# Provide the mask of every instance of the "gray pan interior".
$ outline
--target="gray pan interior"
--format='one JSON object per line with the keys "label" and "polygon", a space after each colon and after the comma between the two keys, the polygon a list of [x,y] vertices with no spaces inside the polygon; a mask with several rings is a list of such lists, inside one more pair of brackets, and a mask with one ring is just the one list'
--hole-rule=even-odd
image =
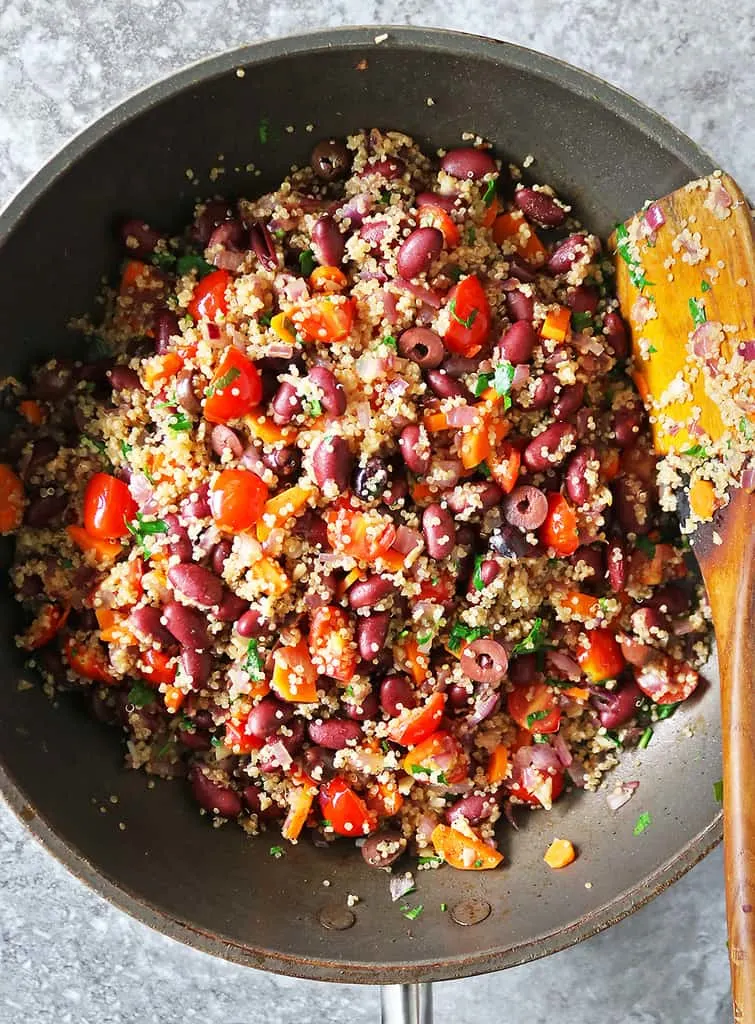
{"label": "gray pan interior", "polygon": [[[370,983],[444,979],[502,968],[558,950],[618,920],[688,869],[720,839],[722,822],[711,788],[720,775],[718,698],[715,667],[708,673],[711,684],[695,702],[660,727],[649,749],[627,757],[614,779],[642,779],[638,795],[618,813],[608,811],[604,794],[564,798],[550,814],[533,814],[519,833],[505,829],[502,846],[508,865],[497,872],[467,873],[445,870],[420,873],[416,898],[426,910],[412,923],[389,901],[387,876],[364,867],[360,856],[344,844],[323,852],[304,841],[278,861],[268,854],[273,838],[248,839],[234,826],[215,831],[197,813],[179,782],[147,789],[145,776],[122,770],[120,743],[108,729],[90,720],[72,697],[54,706],[37,690],[17,692],[23,665],[11,639],[13,604],[3,590],[0,695],[0,789],[31,829],[72,871],[121,907],[154,927],[202,949],[253,966],[311,978]],[[199,194],[252,194],[275,184],[291,164],[304,162],[317,138],[373,125],[402,128],[430,146],[459,144],[462,132],[472,131],[495,141],[499,154],[520,163],[529,152],[537,158],[531,172],[573,200],[586,222],[604,235],[647,198],[664,193],[713,167],[708,157],[666,122],[608,85],[562,63],[505,43],[452,33],[400,28],[376,45],[374,28],[331,31],[244,48],[194,66],[131,98],[78,137],[34,178],[0,216],[0,374],[21,374],[30,362],[71,345],[62,324],[90,307],[103,269],[117,265],[111,227],[124,214],[142,216],[161,226],[179,227]],[[567,872],[551,873],[541,858],[553,835],[568,835],[580,845],[581,857]],[[493,911],[483,923],[463,929],[439,908],[470,898],[488,901]],[[353,927],[343,931],[322,928],[321,912],[344,908],[348,892],[360,896]],[[222,152],[227,172],[215,187],[206,177]],[[642,811],[652,815],[652,826],[633,837],[633,824]],[[257,128],[262,119],[270,124],[270,140],[262,145]],[[118,794],[118,808],[98,810],[111,794]],[[252,161],[263,173],[256,177],[243,169]],[[189,167],[201,181],[197,188],[186,178]]]}

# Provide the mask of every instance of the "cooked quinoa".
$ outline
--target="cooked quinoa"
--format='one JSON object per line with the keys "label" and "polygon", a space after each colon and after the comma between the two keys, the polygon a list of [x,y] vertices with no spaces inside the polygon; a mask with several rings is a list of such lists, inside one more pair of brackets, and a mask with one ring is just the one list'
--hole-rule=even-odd
{"label": "cooked quinoa", "polygon": [[463,869],[495,868],[497,820],[517,805],[548,809],[567,786],[596,789],[623,747],[646,744],[656,722],[693,693],[710,644],[706,603],[672,516],[657,503],[655,460],[641,403],[626,372],[627,340],[599,239],[574,222],[569,207],[546,184],[522,185],[482,144],[428,157],[402,132],[374,130],[316,145],[310,166],[289,175],[275,192],[233,203],[214,198],[197,207],[192,225],[173,238],[135,219],[123,226],[125,258],[119,287],[107,294],[101,323],[80,322],[80,359],[53,359],[32,371],[28,384],[6,383],[22,414],[4,473],[0,528],[17,535],[12,581],[29,623],[17,641],[53,688],[85,690],[95,715],[122,730],[128,766],[164,777],[184,777],[205,814],[294,842],[306,831],[358,840],[367,863],[386,868],[407,850]]}

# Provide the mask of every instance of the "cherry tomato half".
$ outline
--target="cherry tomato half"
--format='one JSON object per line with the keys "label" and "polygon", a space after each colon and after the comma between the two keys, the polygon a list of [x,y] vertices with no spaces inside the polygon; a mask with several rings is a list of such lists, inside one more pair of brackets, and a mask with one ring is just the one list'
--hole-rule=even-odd
{"label": "cherry tomato half", "polygon": [[438,728],[444,712],[446,701],[446,693],[435,692],[424,705],[413,709],[406,709],[389,724],[388,735],[394,742],[407,746],[419,744]]}
{"label": "cherry tomato half", "polygon": [[447,306],[450,316],[449,326],[444,335],[444,343],[451,352],[469,357],[476,355],[482,347],[490,331],[491,323],[491,311],[481,283],[475,275],[470,275],[451,289]]}
{"label": "cherry tomato half", "polygon": [[65,661],[74,672],[86,679],[107,684],[112,684],[116,682],[111,670],[105,647],[97,640],[93,638],[84,641],[78,640],[73,636],[68,636],[63,643],[63,656]]}
{"label": "cherry tomato half", "polygon": [[569,556],[575,552],[579,545],[579,537],[575,512],[565,497],[558,492],[547,492],[548,508],[548,514],[538,533],[541,542],[547,547],[551,548],[559,555],[564,557]]}
{"label": "cherry tomato half", "polygon": [[412,749],[406,756],[402,765],[404,771],[420,782],[447,784],[453,784],[467,777],[468,769],[468,760],[460,743],[447,731],[441,730],[432,734]]}
{"label": "cherry tomato half", "polygon": [[534,683],[524,686],[516,687],[508,694],[507,701],[508,712],[518,725],[532,733],[555,733],[559,729],[561,714],[556,697],[545,683]]}
{"label": "cherry tomato half", "polygon": [[625,660],[620,646],[612,631],[604,628],[583,631],[585,640],[580,642],[577,651],[577,660],[584,673],[592,683],[600,683],[606,680],[616,678],[625,666]]}
{"label": "cherry tomato half", "polygon": [[156,687],[162,684],[170,685],[174,683],[177,672],[175,660],[172,656],[160,650],[151,647],[142,656],[139,666],[145,682]]}
{"label": "cherry tomato half", "polygon": [[227,271],[219,269],[210,273],[196,284],[191,300],[187,308],[190,315],[197,321],[204,320],[215,321],[218,313],[225,314],[227,310],[226,291],[232,280],[231,274]]}
{"label": "cherry tomato half", "polygon": [[[520,782],[515,782],[508,788],[511,796],[535,806],[546,806],[534,790],[540,788],[534,786],[532,790],[526,787]],[[533,773],[542,776],[543,786],[549,778],[551,784],[550,803],[555,802],[564,790],[565,781],[563,772],[548,773],[546,774],[533,769]]]}
{"label": "cherry tomato half", "polygon": [[354,318],[354,303],[337,295],[314,299],[294,310],[288,315],[297,332],[308,342],[329,343],[344,340],[350,333]]}
{"label": "cherry tomato half", "polygon": [[232,533],[237,533],[249,529],[260,519],[269,493],[266,485],[254,472],[242,469],[229,469],[221,472],[210,489],[209,500],[212,517],[217,527]]}
{"label": "cherry tomato half", "polygon": [[341,503],[336,503],[324,513],[327,529],[328,541],[335,550],[369,562],[387,554],[390,550],[396,538],[396,527],[390,519],[373,510],[362,511],[352,508],[347,500]]}
{"label": "cherry tomato half", "polygon": [[323,818],[330,823],[336,834],[355,837],[368,834],[375,829],[377,824],[376,815],[368,809],[366,804],[342,778],[336,776],[321,788],[319,798]]}
{"label": "cherry tomato half", "polygon": [[128,487],[124,481],[105,473],[97,473],[89,481],[85,490],[83,508],[84,526],[88,534],[98,539],[111,540],[127,536],[128,532],[127,523],[136,518],[137,505],[131,495]]}
{"label": "cherry tomato half", "polygon": [[255,364],[236,348],[229,348],[223,357],[207,390],[207,396],[204,403],[204,416],[209,422],[222,424],[243,417],[261,402],[263,393],[261,378]]}
{"label": "cherry tomato half", "polygon": [[320,673],[346,683],[354,677],[358,659],[352,624],[346,612],[337,606],[327,605],[313,610],[310,621],[309,640],[309,648],[313,663]]}
{"label": "cherry tomato half", "polygon": [[661,705],[674,703],[688,699],[697,687],[700,677],[696,670],[684,662],[678,661],[666,656],[662,656],[641,667],[635,668],[635,679],[640,689],[654,702]]}

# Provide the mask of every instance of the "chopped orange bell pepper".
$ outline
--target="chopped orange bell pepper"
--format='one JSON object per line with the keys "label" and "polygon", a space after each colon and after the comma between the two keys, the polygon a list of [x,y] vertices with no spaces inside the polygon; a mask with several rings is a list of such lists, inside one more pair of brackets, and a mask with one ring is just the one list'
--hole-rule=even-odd
{"label": "chopped orange bell pepper", "polygon": [[314,488],[303,485],[295,485],[282,491],[266,501],[261,518],[256,525],[257,539],[263,543],[270,535],[273,529],[284,527],[288,520],[294,517],[303,511],[312,495],[316,492]]}
{"label": "chopped orange bell pepper", "polygon": [[540,331],[541,337],[561,342],[565,340],[570,327],[571,312],[569,308],[560,306],[554,310],[550,310],[547,314]]}
{"label": "chopped orange bell pepper", "polygon": [[524,214],[518,210],[500,214],[495,220],[493,226],[493,237],[495,242],[500,245],[506,240],[514,246],[516,251],[523,259],[536,264],[544,262],[547,256],[547,250],[538,237],[534,229],[526,220]]}
{"label": "chopped orange bell pepper", "polygon": [[503,860],[503,855],[481,840],[467,835],[449,826],[438,824],[432,833],[431,839],[437,855],[453,867],[462,870],[483,870],[496,868]]}
{"label": "chopped orange bell pepper", "polygon": [[446,413],[438,410],[439,411],[427,412],[423,418],[423,423],[426,430],[430,433],[437,432],[450,429],[447,418]]}
{"label": "chopped orange bell pepper", "polygon": [[418,641],[413,637],[408,637],[404,643],[402,648],[403,658],[403,664],[409,672],[416,685],[420,685],[427,678],[429,671],[429,658],[427,654],[420,651]]}
{"label": "chopped orange bell pepper", "polygon": [[273,558],[265,557],[254,563],[251,570],[254,578],[263,583],[262,591],[274,597],[280,596],[290,588],[291,583],[288,577]]}
{"label": "chopped orange bell pepper", "polygon": [[559,598],[559,604],[572,612],[576,618],[586,621],[597,619],[600,613],[600,607],[599,600],[591,595],[579,591],[569,590],[563,593]]}
{"label": "chopped orange bell pepper", "polygon": [[164,686],[164,690],[161,686],[164,703],[167,711],[172,714],[176,713],[181,707],[185,701],[186,695],[181,689],[169,684]]}
{"label": "chopped orange bell pepper", "polygon": [[244,417],[244,423],[253,439],[260,440],[263,444],[272,445],[280,443],[291,444],[296,437],[296,430],[291,427],[281,427],[274,423],[270,418],[263,415],[250,414]]}
{"label": "chopped orange bell pepper", "polygon": [[18,408],[18,413],[22,416],[32,425],[38,426],[45,422],[46,418],[46,411],[40,403],[34,400],[27,399],[20,402]]}
{"label": "chopped orange bell pepper", "polygon": [[700,520],[707,521],[712,519],[719,503],[716,498],[714,486],[710,481],[697,478],[691,483],[689,492],[690,509]]}
{"label": "chopped orange bell pepper", "polygon": [[318,292],[332,293],[341,291],[347,286],[348,281],[346,276],[337,266],[320,266],[315,269],[310,276],[309,283],[313,291]]}
{"label": "chopped orange bell pepper", "polygon": [[288,791],[287,798],[289,807],[287,815],[281,830],[282,837],[295,844],[307,820],[314,800],[316,791],[312,790],[310,786],[294,786]]}
{"label": "chopped orange bell pepper", "polygon": [[498,484],[505,493],[511,493],[518,479],[521,465],[521,454],[518,448],[509,443],[501,443],[491,450],[487,460],[493,480]]}
{"label": "chopped orange bell pepper", "polygon": [[8,464],[0,464],[0,535],[4,535],[15,531],[21,524],[23,518],[24,500],[24,488],[21,480]]}
{"label": "chopped orange bell pepper", "polygon": [[274,669],[270,688],[284,700],[299,703],[316,703],[318,699],[316,683],[317,679],[317,672],[313,664],[305,642],[302,638],[296,645],[277,648],[273,654]]}
{"label": "chopped orange bell pepper", "polygon": [[183,366],[184,360],[178,353],[170,351],[164,354],[151,357],[143,363],[144,380],[148,390],[157,392],[163,384],[175,376]]}
{"label": "chopped orange bell pepper", "polygon": [[117,682],[111,670],[104,646],[95,638],[88,640],[79,640],[73,636],[68,636],[63,643],[63,655],[66,662],[73,671],[84,678],[94,681],[110,684]]}
{"label": "chopped orange bell pepper", "polygon": [[559,839],[555,839],[550,845],[543,858],[547,865],[554,869],[559,869],[565,867],[576,859],[576,852],[573,845],[569,840]]}
{"label": "chopped orange bell pepper", "polygon": [[379,818],[392,817],[398,813],[403,805],[404,799],[394,780],[388,781],[370,785],[367,790],[366,803],[369,809],[375,812]]}
{"label": "chopped orange bell pepper", "polygon": [[497,196],[494,195],[490,204],[487,208],[481,223],[483,227],[491,227],[494,223],[501,212],[501,204]]}
{"label": "chopped orange bell pepper", "polygon": [[507,746],[503,744],[499,744],[492,751],[488,762],[487,773],[488,782],[492,785],[503,781],[508,777],[510,769],[510,761],[509,750]]}
{"label": "chopped orange bell pepper", "polygon": [[284,342],[292,345],[296,343],[296,338],[293,326],[288,315],[282,312],[273,316],[270,322],[270,325],[275,334]]}
{"label": "chopped orange bell pepper", "polygon": [[82,527],[75,525],[70,525],[65,529],[72,541],[86,554],[92,554],[98,559],[105,561],[113,561],[123,549],[123,545],[117,542],[94,537]]}

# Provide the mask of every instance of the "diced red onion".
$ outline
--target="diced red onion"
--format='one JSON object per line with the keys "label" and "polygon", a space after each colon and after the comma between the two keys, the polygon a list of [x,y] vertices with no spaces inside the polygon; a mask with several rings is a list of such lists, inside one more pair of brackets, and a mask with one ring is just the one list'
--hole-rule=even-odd
{"label": "diced red onion", "polygon": [[277,740],[274,742],[266,745],[265,755],[265,761],[274,761],[279,767],[285,771],[290,767],[293,762],[291,755],[281,740]]}
{"label": "diced red onion", "polygon": [[[500,682],[505,675],[508,665],[508,657],[503,647],[495,641],[483,638],[474,641],[465,647],[460,660],[460,667],[467,677],[477,682],[495,684]],[[478,658],[485,657],[492,663],[481,667]]]}
{"label": "diced red onion", "polygon": [[392,902],[395,902],[415,889],[415,884],[413,875],[409,872],[403,872],[400,874],[392,874],[389,879],[389,890]]}
{"label": "diced red onion", "polygon": [[719,179],[714,179],[710,186],[709,195],[704,204],[711,209],[715,216],[721,219],[725,219],[733,203],[732,198],[723,184]]}
{"label": "diced red onion", "polygon": [[383,305],[384,314],[386,318],[391,325],[395,325],[398,321],[399,317],[396,306],[396,297],[394,293],[387,289],[383,289],[380,293],[380,297],[382,301]]}
{"label": "diced red onion", "polygon": [[644,216],[646,221],[652,230],[657,230],[666,223],[664,214],[661,208],[657,203],[652,203],[647,209]]}
{"label": "diced red onion", "polygon": [[386,394],[397,395],[399,396],[404,394],[409,387],[409,383],[406,379],[399,377],[392,380],[386,389]]}
{"label": "diced red onion", "polygon": [[356,407],[356,412],[357,422],[360,427],[365,430],[369,428],[372,417],[372,412],[369,403],[365,402],[359,402]]}
{"label": "diced red onion", "polygon": [[621,784],[607,795],[606,801],[610,810],[615,811],[619,809],[627,803],[632,797],[639,787],[639,781],[630,781]]}
{"label": "diced red onion", "polygon": [[481,687],[480,692],[477,696],[471,713],[466,718],[466,723],[468,727],[473,728],[480,724],[496,712],[500,704],[500,694],[492,689],[485,687]]}
{"label": "diced red onion", "polygon": [[737,350],[739,355],[740,355],[747,361],[755,360],[755,341],[751,340],[740,343]]}
{"label": "diced red onion", "polygon": [[697,421],[693,421],[688,427],[689,433],[696,437],[701,437],[705,434],[705,430]]}
{"label": "diced red onion", "polygon": [[360,280],[376,280],[381,283],[385,283],[388,279],[387,274],[382,270],[375,271],[367,270],[361,270],[358,275]]}
{"label": "diced red onion", "polygon": [[446,418],[449,426],[456,428],[475,425],[479,418],[479,412],[473,407],[466,405],[461,405],[450,409],[446,414]]}
{"label": "diced red onion", "polygon": [[743,490],[749,493],[755,492],[755,468],[749,468],[742,473],[741,484]]}
{"label": "diced red onion", "polygon": [[154,500],[154,491],[152,485],[144,473],[136,472],[131,475],[128,485],[128,487],[132,497],[142,512],[147,513],[155,510],[157,506]]}
{"label": "diced red onion", "polygon": [[362,381],[366,383],[370,383],[385,375],[385,371],[389,368],[389,362],[384,358],[380,358],[369,352],[364,352],[359,358],[356,363],[356,370],[357,374]]}
{"label": "diced red onion", "polygon": [[552,738],[552,746],[563,766],[567,768],[571,765],[574,759],[564,738],[559,731]]}
{"label": "diced red onion", "polygon": [[294,346],[283,342],[275,342],[270,345],[266,351],[266,356],[270,358],[291,359],[294,352]]}
{"label": "diced red onion", "polygon": [[341,220],[349,219],[351,223],[351,227],[356,228],[361,227],[364,217],[370,213],[374,207],[374,200],[369,194],[361,193],[351,197],[346,204],[336,211],[336,219]]}
{"label": "diced red onion", "polygon": [[409,281],[400,277],[394,282],[399,286],[410,293],[421,301],[426,303],[435,309],[440,309],[442,300],[440,295],[435,291]]}
{"label": "diced red onion", "polygon": [[585,334],[579,333],[574,335],[574,343],[576,348],[583,352],[599,356],[603,354],[605,350],[604,346],[597,337]]}
{"label": "diced red onion", "polygon": [[533,768],[540,772],[547,772],[551,770],[555,772],[560,772],[562,768],[561,762],[553,748],[548,744],[537,744],[521,747],[513,754],[512,765],[515,770],[523,772],[528,768]]}
{"label": "diced red onion", "polygon": [[232,272],[238,272],[245,263],[246,256],[246,252],[227,249],[220,249],[212,255],[212,264],[217,268]]}
{"label": "diced red onion", "polygon": [[422,537],[419,531],[403,525],[397,527],[396,538],[393,544],[393,549],[406,556],[422,544]]}
{"label": "diced red onion", "polygon": [[461,478],[463,470],[463,465],[459,459],[433,459],[429,473],[427,475],[427,482],[432,486],[442,489],[447,489],[455,486]]}
{"label": "diced red onion", "polygon": [[519,828],[515,818],[514,808],[510,800],[506,800],[503,805],[503,813],[507,821],[517,832]]}
{"label": "diced red onion", "polygon": [[222,538],[216,526],[212,525],[202,532],[197,541],[197,545],[204,553],[208,553]]}
{"label": "diced red onion", "polygon": [[551,666],[561,672],[571,681],[580,681],[582,673],[578,663],[571,657],[560,651],[549,650],[546,654],[546,660]]}
{"label": "diced red onion", "polygon": [[578,788],[585,788],[585,770],[582,762],[575,758],[570,765],[566,769],[566,771],[574,785]]}
{"label": "diced red onion", "polygon": [[520,389],[526,384],[530,377],[530,366],[527,364],[517,364],[513,376],[511,386],[511,390],[516,391]]}
{"label": "diced red onion", "polygon": [[240,462],[245,468],[255,473],[263,478],[266,472],[266,468],[260,457],[258,450],[252,444],[243,452]]}
{"label": "diced red onion", "polygon": [[656,318],[655,305],[646,296],[640,295],[635,301],[630,312],[631,318],[635,323],[637,328],[640,329],[650,320]]}
{"label": "diced red onion", "polygon": [[303,278],[288,274],[277,274],[274,280],[273,286],[277,294],[285,299],[292,304],[296,304],[304,301],[309,298],[309,291],[306,280]]}

